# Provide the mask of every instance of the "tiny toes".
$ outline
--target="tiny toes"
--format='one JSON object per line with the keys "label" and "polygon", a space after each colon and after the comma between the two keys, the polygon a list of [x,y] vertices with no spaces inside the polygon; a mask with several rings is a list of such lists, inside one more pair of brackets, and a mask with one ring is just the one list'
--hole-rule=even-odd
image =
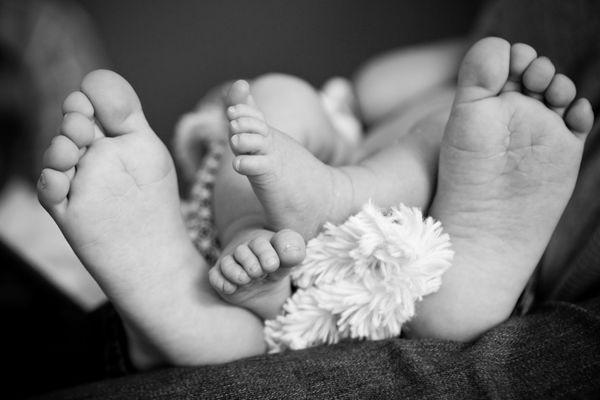
{"label": "tiny toes", "polygon": [[66,171],[70,169],[78,162],[80,155],[80,151],[73,141],[62,135],[58,135],[53,138],[51,144],[44,154],[43,161],[43,166],[49,168],[60,171]]}
{"label": "tiny toes", "polygon": [[236,261],[243,267],[248,278],[247,283],[249,282],[250,278],[258,278],[265,274],[264,273],[259,260],[253,251],[246,245],[239,245],[235,250],[233,255]]}
{"label": "tiny toes", "polygon": [[90,119],[94,116],[94,110],[93,106],[88,98],[85,94],[80,91],[75,91],[68,95],[64,101],[62,107],[63,114],[72,113],[80,113]]}
{"label": "tiny toes", "polygon": [[247,104],[252,106],[255,104],[250,93],[250,86],[248,82],[244,80],[238,80],[233,83],[230,87],[226,97],[228,104],[232,105],[243,104]]}
{"label": "tiny toes", "polygon": [[271,243],[277,254],[280,261],[281,267],[287,268],[295,266],[302,262],[304,260],[306,253],[306,246],[303,237],[298,233],[289,229],[285,229],[276,233],[271,240]]}
{"label": "tiny toes", "polygon": [[70,180],[65,173],[48,168],[42,169],[42,171],[37,184],[38,193],[38,197],[42,205],[49,210],[55,206],[63,202],[66,198],[68,194],[70,186]]}
{"label": "tiny toes", "polygon": [[575,101],[568,109],[565,115],[564,119],[568,127],[577,135],[583,137],[589,133],[592,128],[594,121],[593,111],[590,102],[586,99],[582,98]]}
{"label": "tiny toes", "polygon": [[209,271],[209,282],[213,289],[224,294],[229,295],[233,294],[237,290],[237,286],[228,281],[222,274],[220,268],[217,266],[213,266]]}
{"label": "tiny toes", "polygon": [[85,147],[91,144],[94,139],[94,125],[90,119],[80,113],[74,112],[69,112],[64,115],[61,127],[61,133],[73,141],[78,148]]}
{"label": "tiny toes", "polygon": [[552,107],[559,108],[565,108],[572,102],[576,94],[576,88],[573,82],[566,76],[562,74],[556,74],[552,80],[548,88],[545,93],[546,102]]}
{"label": "tiny toes", "polygon": [[531,62],[523,74],[523,84],[526,91],[536,94],[540,94],[545,91],[552,80],[556,71],[552,62],[546,57],[539,57]]}
{"label": "tiny toes", "polygon": [[266,136],[268,133],[268,127],[264,120],[259,119],[250,117],[240,117],[230,122],[230,128],[231,134],[244,133],[253,133],[260,134]]}
{"label": "tiny toes", "polygon": [[234,170],[241,174],[250,176],[263,174],[269,170],[270,162],[268,157],[263,155],[242,155],[234,158],[233,162],[233,166]]}
{"label": "tiny toes", "polygon": [[237,263],[231,255],[227,255],[223,257],[219,263],[221,272],[224,278],[225,278],[231,283],[240,285],[248,283],[251,280],[241,265]]}
{"label": "tiny toes", "polygon": [[241,103],[227,108],[227,115],[230,120],[236,119],[242,117],[250,117],[255,118],[260,120],[264,120],[264,115],[255,107],[247,104]]}
{"label": "tiny toes", "polygon": [[275,250],[269,241],[263,238],[258,238],[253,240],[249,243],[249,247],[258,259],[262,268],[265,272],[270,273],[276,271],[279,267],[279,259]]}
{"label": "tiny toes", "polygon": [[231,137],[231,145],[232,149],[236,155],[240,154],[257,153],[261,153],[264,149],[266,143],[264,136],[255,134],[241,133],[242,134],[237,134]]}
{"label": "tiny toes", "polygon": [[510,55],[509,78],[502,90],[503,92],[510,91],[521,91],[521,84],[523,73],[526,69],[537,56],[537,53],[534,48],[526,44],[520,43],[516,43],[511,46]]}

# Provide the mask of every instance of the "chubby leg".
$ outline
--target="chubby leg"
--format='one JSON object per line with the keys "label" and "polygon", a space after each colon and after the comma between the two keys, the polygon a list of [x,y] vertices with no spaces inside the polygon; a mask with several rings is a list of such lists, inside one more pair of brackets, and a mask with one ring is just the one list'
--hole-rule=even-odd
{"label": "chubby leg", "polygon": [[139,101],[131,86],[120,75],[100,69],[87,75],[81,85],[81,90],[73,93],[65,100],[61,133],[53,141],[46,153],[38,187],[40,201],[52,216],[77,254],[114,304],[125,322],[131,339],[132,357],[139,368],[166,362],[181,365],[219,363],[263,353],[262,322],[249,312],[222,302],[209,286],[207,266],[190,242],[180,214],[176,177],[171,157],[144,117]]}
{"label": "chubby leg", "polygon": [[507,318],[543,252],[573,190],[581,160],[584,140],[592,125],[593,116],[589,102],[583,99],[575,100],[575,87],[567,77],[555,73],[555,68],[547,58],[538,57],[534,49],[522,44],[511,45],[502,39],[488,38],[478,42],[469,50],[461,66],[455,100],[440,152],[438,187],[430,214],[441,220],[454,245],[455,259],[452,267],[446,273],[440,291],[424,299],[411,326],[413,335],[469,341]]}

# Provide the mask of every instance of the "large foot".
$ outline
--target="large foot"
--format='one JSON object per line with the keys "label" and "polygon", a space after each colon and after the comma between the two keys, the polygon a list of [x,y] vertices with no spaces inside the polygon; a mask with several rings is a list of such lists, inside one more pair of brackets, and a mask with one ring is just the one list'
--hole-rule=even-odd
{"label": "large foot", "polygon": [[145,254],[156,256],[162,247],[185,234],[182,228],[175,170],[171,158],[164,145],[147,124],[137,97],[129,84],[119,76],[109,71],[100,70],[89,74],[82,83],[81,89],[68,96],[63,105],[64,116],[59,135],[54,138],[44,157],[44,167],[38,184],[39,200],[55,220],[82,261],[109,292],[119,296],[130,289],[121,285],[113,276],[122,274],[124,269],[132,270],[150,259]]}
{"label": "large foot", "polygon": [[249,85],[244,81],[237,81],[232,86],[226,99],[230,105],[227,110],[227,116],[230,121],[230,145],[234,155],[233,168],[239,173],[248,177],[254,191],[264,208],[269,229],[276,231],[287,227],[301,234],[307,239],[313,238],[325,221],[340,222],[350,213],[345,208],[350,203],[347,199],[343,202],[339,200],[348,194],[348,179],[342,175],[340,171],[321,162],[299,143],[287,135],[269,126],[255,104],[249,90]]}
{"label": "large foot", "polygon": [[[123,78],[110,71],[99,70],[88,74],[82,83],[81,89],[68,96],[64,104],[64,117],[60,132],[46,152],[38,187],[39,200],[52,216],[83,263],[104,290],[123,318],[129,333],[132,357],[139,368],[158,363],[193,364],[227,361],[244,355],[259,354],[263,348],[260,321],[245,311],[221,304],[208,286],[205,265],[188,238],[181,216],[175,171],[171,158],[164,145],[148,125],[135,92]],[[252,335],[241,341],[237,327],[207,333],[204,326],[217,315],[227,321],[236,321],[246,328],[243,335]],[[216,348],[214,335],[226,346]]]}
{"label": "large foot", "polygon": [[451,237],[456,254],[452,268],[446,273],[441,291],[423,301],[421,314],[414,324],[428,334],[460,339],[469,339],[508,317],[543,252],[572,192],[577,177],[585,137],[592,127],[593,117],[589,102],[582,99],[575,101],[575,86],[566,76],[555,73],[553,65],[547,58],[539,57],[531,47],[521,44],[512,45],[498,38],[487,38],[476,43],[465,56],[460,71],[455,101],[445,133],[440,155],[438,188],[431,211],[432,216],[440,219]]}
{"label": "large foot", "polygon": [[223,251],[223,255],[217,263],[209,272],[209,280],[214,289],[228,302],[248,309],[264,319],[273,319],[278,315],[284,302],[291,294],[291,285],[289,277],[290,268],[299,264],[305,258],[305,244],[303,239],[298,233],[288,230],[283,230],[276,233],[264,230],[253,230],[239,233]]}

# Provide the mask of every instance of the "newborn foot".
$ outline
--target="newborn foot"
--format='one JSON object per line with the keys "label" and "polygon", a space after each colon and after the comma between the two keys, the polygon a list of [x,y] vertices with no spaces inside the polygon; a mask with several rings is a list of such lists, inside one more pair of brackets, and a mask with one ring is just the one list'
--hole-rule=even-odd
{"label": "newborn foot", "polygon": [[269,126],[255,104],[245,81],[237,81],[232,86],[226,99],[230,106],[227,110],[227,116],[230,121],[230,146],[234,154],[233,168],[239,173],[248,177],[254,191],[265,210],[268,228],[274,231],[289,228],[303,235],[306,240],[314,237],[326,221],[340,222],[350,213],[346,209],[350,201],[339,201],[342,192],[348,193],[348,180],[340,171],[321,162],[299,143],[287,135]]}
{"label": "newborn foot", "polygon": [[572,192],[577,177],[585,139],[592,126],[593,116],[589,102],[582,99],[575,101],[575,86],[566,76],[555,73],[553,65],[547,58],[539,57],[531,47],[521,44],[512,45],[498,38],[486,38],[475,44],[466,55],[461,66],[454,105],[445,132],[440,155],[438,188],[431,211],[432,215],[441,220],[452,241],[455,252],[453,267],[445,274],[442,289],[422,302],[421,318],[414,323],[416,327],[431,315],[430,321],[420,326],[434,336],[445,336],[452,339],[469,339],[507,318],[541,256]]}
{"label": "newborn foot", "polygon": [[127,82],[113,72],[100,70],[89,74],[82,83],[81,89],[68,96],[64,104],[64,116],[59,135],[55,137],[45,154],[44,163],[38,186],[39,197],[42,204],[53,217],[82,261],[103,284],[104,289],[119,296],[129,290],[124,282],[112,278],[133,266],[148,262],[152,259],[144,254],[155,256],[159,249],[185,232],[182,228],[175,170],[171,158],[164,145],[147,124],[137,97]]}
{"label": "newborn foot", "polygon": [[264,230],[253,230],[240,233],[224,250],[223,255],[217,263],[209,272],[209,279],[212,286],[219,294],[223,298],[230,303],[248,309],[264,319],[273,319],[278,315],[284,302],[291,294],[291,290],[289,276],[290,268],[298,264],[305,258],[305,244],[303,239],[298,233],[288,230],[284,230],[274,233]]}
{"label": "newborn foot", "polygon": [[151,331],[153,344],[168,352],[183,354],[180,349],[191,353],[193,338],[175,343],[167,338],[175,328],[182,337],[184,329],[171,304],[178,304],[179,312],[193,313],[188,306],[191,301],[177,298],[187,296],[196,300],[202,264],[188,237],[181,217],[175,169],[166,148],[147,123],[136,95],[130,85],[118,75],[109,71],[99,70],[88,74],[82,83],[81,89],[68,96],[63,106],[64,116],[59,135],[55,137],[45,154],[44,165],[38,184],[38,194],[41,203],[54,219],[78,256],[118,309],[127,325],[138,333]]}

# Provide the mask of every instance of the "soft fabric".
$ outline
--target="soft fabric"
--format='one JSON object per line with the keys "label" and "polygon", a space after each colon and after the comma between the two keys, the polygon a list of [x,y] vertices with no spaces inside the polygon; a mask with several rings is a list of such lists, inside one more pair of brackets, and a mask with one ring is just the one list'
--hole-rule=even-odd
{"label": "soft fabric", "polygon": [[172,400],[211,399],[391,399],[415,400],[462,399],[544,400],[584,398],[600,399],[600,296],[588,302],[577,304],[559,302],[549,304],[524,317],[515,317],[493,329],[474,343],[462,343],[439,340],[419,340],[391,339],[379,341],[348,342],[273,355],[256,357],[222,365],[191,368],[169,368],[96,383],[48,395],[44,399],[99,399],[106,400],[139,398]]}
{"label": "soft fabric", "polygon": [[265,337],[271,353],[289,349],[296,350],[323,344],[334,344],[345,338],[377,340],[400,336],[403,324],[415,315],[415,304],[428,294],[436,292],[442,284],[442,275],[451,264],[453,253],[450,248],[449,236],[442,232],[441,223],[430,217],[424,219],[420,210],[402,205],[381,210],[368,202],[359,213],[350,217],[339,226],[327,222],[319,235],[308,242],[306,256],[303,262],[292,270],[292,282],[298,289],[284,304],[282,313],[276,319],[265,321]]}

